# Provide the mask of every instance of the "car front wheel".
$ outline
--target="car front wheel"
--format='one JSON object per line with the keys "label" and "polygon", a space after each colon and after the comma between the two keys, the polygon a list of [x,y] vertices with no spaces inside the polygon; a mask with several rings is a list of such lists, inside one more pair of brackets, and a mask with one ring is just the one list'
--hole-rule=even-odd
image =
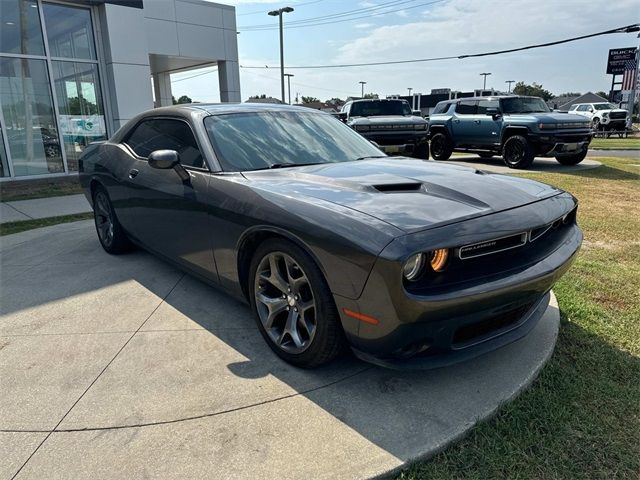
{"label": "car front wheel", "polygon": [[560,164],[569,166],[572,165],[576,165],[583,161],[587,155],[587,149],[579,153],[573,155],[555,156],[556,159]]}
{"label": "car front wheel", "polygon": [[449,139],[446,134],[440,133],[436,133],[431,139],[430,145],[431,155],[435,160],[445,160],[449,159],[453,151],[451,143]]}
{"label": "car front wheel", "polygon": [[345,343],[339,316],[331,293],[321,271],[311,257],[298,246],[284,239],[272,239],[260,244],[251,262],[249,281],[250,302],[254,311],[259,330],[271,349],[280,357],[291,364],[305,368],[313,368],[333,360],[341,351]]}
{"label": "car front wheel", "polygon": [[524,136],[518,135],[513,135],[504,142],[502,154],[504,162],[509,168],[520,169],[526,169],[531,165],[535,157],[535,152],[529,141]]}

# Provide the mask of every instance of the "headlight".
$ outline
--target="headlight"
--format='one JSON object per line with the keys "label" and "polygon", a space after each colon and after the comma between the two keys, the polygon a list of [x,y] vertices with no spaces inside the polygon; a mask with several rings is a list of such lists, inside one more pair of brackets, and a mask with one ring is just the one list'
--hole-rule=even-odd
{"label": "headlight", "polygon": [[355,130],[358,131],[368,131],[370,130],[370,126],[366,125],[355,125]]}
{"label": "headlight", "polygon": [[607,117],[609,116],[609,112],[605,112],[601,115],[603,115],[603,117]]}
{"label": "headlight", "polygon": [[438,249],[430,252],[430,256],[429,261],[432,269],[437,272],[441,272],[445,268],[448,258],[448,249]]}
{"label": "headlight", "polygon": [[417,253],[419,254],[412,255],[405,263],[403,267],[403,274],[406,279],[410,281],[413,281],[417,279],[422,271],[425,261],[425,255],[422,253]]}
{"label": "headlight", "polygon": [[414,126],[415,131],[416,130],[426,130],[427,128],[427,124],[418,124]]}
{"label": "headlight", "polygon": [[538,125],[539,129],[553,129],[557,128],[557,124],[553,123],[541,123]]}

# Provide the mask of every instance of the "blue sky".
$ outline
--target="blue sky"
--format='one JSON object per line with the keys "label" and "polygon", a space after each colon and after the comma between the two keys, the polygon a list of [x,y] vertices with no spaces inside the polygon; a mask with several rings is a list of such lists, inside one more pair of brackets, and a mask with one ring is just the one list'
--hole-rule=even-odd
{"label": "blue sky", "polygon": [[[467,54],[551,41],[608,29],[640,21],[639,0],[535,0],[412,0],[407,0],[385,7],[338,18],[343,21],[310,27],[285,29],[285,65],[303,65],[370,62]],[[410,86],[414,92],[429,93],[432,88],[448,88],[465,91],[483,87],[480,72],[493,72],[487,80],[487,87],[506,89],[505,80],[537,82],[557,94],[569,91],[609,91],[611,77],[605,73],[607,52],[611,48],[638,46],[637,34],[616,34],[548,48],[484,58],[398,65],[315,70],[292,70],[292,98],[297,93],[322,99],[360,94],[360,80],[367,82],[366,91],[385,95],[406,93]],[[250,31],[246,27],[271,23],[277,26],[277,17],[268,17],[266,11],[288,5],[296,10],[286,15],[284,23],[360,9],[368,9],[390,4],[389,0],[252,1],[229,0],[224,3],[236,5],[240,65],[279,65],[278,30]],[[186,94],[198,101],[220,101],[216,73],[208,73],[191,79],[181,80],[200,72],[186,72],[172,75],[174,96]],[[280,97],[279,69],[240,69],[242,100],[257,93]]]}

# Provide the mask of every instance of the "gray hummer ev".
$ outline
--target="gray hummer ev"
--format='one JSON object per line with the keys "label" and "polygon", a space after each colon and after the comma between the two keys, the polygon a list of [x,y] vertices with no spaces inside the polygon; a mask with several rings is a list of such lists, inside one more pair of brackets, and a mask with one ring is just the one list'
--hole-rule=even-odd
{"label": "gray hummer ev", "polygon": [[410,104],[406,100],[396,99],[361,99],[347,102],[342,108],[339,118],[356,131],[369,140],[376,143],[381,150],[388,154],[411,155],[418,158],[429,159],[429,152],[427,134],[428,124],[426,120],[411,110]]}
{"label": "gray hummer ev", "polygon": [[592,131],[588,120],[581,116],[565,113],[552,112],[540,97],[504,96],[465,98],[445,101],[438,103],[430,117],[429,124],[429,133],[432,157],[437,160],[447,160],[454,151],[474,152],[484,159],[501,154],[507,167],[520,169],[529,167],[536,156],[555,157],[558,162],[564,165],[574,165],[579,163],[586,157],[588,146],[592,138]]}

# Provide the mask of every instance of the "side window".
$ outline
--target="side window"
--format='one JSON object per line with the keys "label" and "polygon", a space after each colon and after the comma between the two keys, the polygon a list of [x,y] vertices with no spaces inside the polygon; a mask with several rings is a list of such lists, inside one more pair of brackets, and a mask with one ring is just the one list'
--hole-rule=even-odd
{"label": "side window", "polygon": [[477,109],[477,113],[480,114],[486,114],[487,109],[489,108],[493,108],[498,109],[499,107],[499,102],[496,100],[480,100],[478,103]]}
{"label": "side window", "polygon": [[150,119],[142,122],[134,129],[125,142],[128,145],[132,148],[135,153],[141,157],[148,157],[150,153],[156,150],[168,149],[177,151],[180,157],[180,163],[184,166],[204,168],[204,161],[194,136],[188,124],[182,121],[167,119]]}
{"label": "side window", "polygon": [[462,101],[457,104],[455,109],[456,113],[464,115],[470,115],[476,113],[476,107],[477,101]]}
{"label": "side window", "polygon": [[577,111],[587,111],[588,109],[588,105],[580,105],[579,107],[578,105]]}
{"label": "side window", "polygon": [[436,105],[432,114],[440,114],[446,112],[449,108],[450,103],[446,102],[441,102]]}

